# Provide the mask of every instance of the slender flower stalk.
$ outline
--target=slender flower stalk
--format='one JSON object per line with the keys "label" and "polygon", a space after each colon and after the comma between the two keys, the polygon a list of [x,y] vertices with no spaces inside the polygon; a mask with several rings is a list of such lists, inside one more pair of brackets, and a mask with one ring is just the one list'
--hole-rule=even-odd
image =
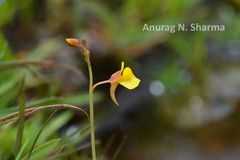
{"label": "slender flower stalk", "polygon": [[85,57],[88,66],[89,74],[89,80],[90,78],[89,87],[89,96],[90,112],[90,121],[91,133],[92,155],[92,159],[95,160],[96,160],[96,154],[95,145],[95,141],[94,124],[94,115],[93,98],[93,89],[92,91],[93,81],[92,70],[90,60],[90,55],[91,54],[87,53],[86,58]]}
{"label": "slender flower stalk", "polygon": [[87,63],[89,74],[89,96],[90,114],[90,122],[91,140],[92,158],[92,160],[96,160],[96,156],[95,141],[95,137],[94,120],[94,115],[93,98],[93,89],[92,91],[93,83],[93,77],[91,64],[90,59],[90,52],[87,50],[86,41],[83,37],[82,41],[82,45],[77,39],[69,38],[67,38],[66,41],[70,46],[75,47],[81,47],[83,49],[86,63]]}

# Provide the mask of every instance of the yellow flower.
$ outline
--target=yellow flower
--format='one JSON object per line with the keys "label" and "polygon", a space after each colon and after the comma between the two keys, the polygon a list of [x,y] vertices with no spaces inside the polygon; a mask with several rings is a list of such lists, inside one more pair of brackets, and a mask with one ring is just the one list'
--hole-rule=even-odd
{"label": "yellow flower", "polygon": [[118,85],[119,84],[120,84],[125,87],[131,90],[132,89],[136,88],[139,85],[140,81],[139,79],[135,77],[132,71],[129,67],[126,67],[124,70],[124,62],[122,62],[121,65],[121,70],[118,71],[111,75],[110,79],[108,80],[103,81],[96,84],[92,87],[93,91],[98,85],[106,83],[110,83],[111,84],[110,91],[110,95],[113,101],[119,106],[118,102],[116,101],[115,94],[116,89]]}

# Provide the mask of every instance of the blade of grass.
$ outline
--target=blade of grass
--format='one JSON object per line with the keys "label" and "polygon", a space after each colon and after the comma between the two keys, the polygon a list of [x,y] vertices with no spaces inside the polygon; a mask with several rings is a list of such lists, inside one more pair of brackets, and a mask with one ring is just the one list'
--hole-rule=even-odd
{"label": "blade of grass", "polygon": [[74,136],[78,133],[80,133],[86,130],[90,129],[90,124],[88,124],[82,128],[77,130],[69,135],[68,138],[72,138]]}
{"label": "blade of grass", "polygon": [[51,96],[55,95],[53,94],[53,90],[51,86],[50,81],[45,77],[43,76],[45,75],[43,75],[29,66],[27,67],[30,72],[35,76],[42,80],[43,80],[43,81],[47,86],[49,89]]}
{"label": "blade of grass", "polygon": [[[35,149],[34,150],[32,153],[32,155],[31,160],[43,160],[53,152],[54,152],[54,149],[55,151],[57,146],[58,148],[58,144],[61,139],[59,138],[57,139],[55,139],[47,142],[41,145]],[[28,155],[25,156],[25,157],[20,160],[26,160],[28,159]]]}
{"label": "blade of grass", "polygon": [[[80,93],[76,93],[74,94],[61,97],[50,97],[37,100],[34,99],[26,102],[26,109],[29,109],[34,107],[50,105],[51,104],[71,104],[74,106],[78,105],[80,106],[84,106],[88,104],[88,93],[86,92],[82,92]],[[18,111],[18,110],[17,106],[10,106],[12,107],[7,107],[7,109],[5,109],[1,110],[0,114],[0,117],[3,117],[7,116]],[[96,103],[102,100],[104,96],[102,93],[103,92],[95,92],[94,95],[94,103]],[[0,119],[0,125],[1,123],[1,118]],[[1,94],[0,96],[1,98]],[[1,105],[0,108],[1,109]],[[1,103],[2,105],[2,102]]]}
{"label": "blade of grass", "polygon": [[12,77],[13,79],[7,81],[2,85],[1,83],[0,90],[0,94],[1,96],[11,89],[15,87],[15,84],[16,86],[19,82],[21,78],[17,75],[16,75]]}
{"label": "blade of grass", "polygon": [[[79,131],[77,130],[71,134],[69,135],[65,135],[67,136],[62,138],[63,142],[68,144],[68,148],[75,148],[76,145],[78,145],[78,143],[82,141],[88,137],[90,136],[90,124],[88,124],[88,125],[84,127],[85,126],[81,127],[80,125],[79,130]],[[80,135],[73,138],[73,136],[75,136],[78,132],[79,134]]]}
{"label": "blade of grass", "polygon": [[24,150],[26,147],[29,141],[28,139],[21,148],[21,149],[18,154],[15,160],[20,160]]}
{"label": "blade of grass", "polygon": [[[61,108],[65,108],[77,110],[83,112],[87,117],[89,120],[89,116],[86,112],[86,111],[78,107],[66,104],[61,104],[63,105],[57,104],[53,105],[42,106],[30,108],[25,110],[25,117],[30,115],[38,111],[45,109],[54,108],[59,108],[57,107],[61,106]],[[11,121],[15,120],[19,118],[19,112],[18,112],[11,114],[2,118],[0,118],[0,125],[5,124]]]}
{"label": "blade of grass", "polygon": [[[56,158],[62,158],[77,152],[88,148],[91,147],[91,143],[88,143],[84,144],[78,147],[68,151],[63,152],[59,154],[54,158],[58,159]],[[96,145],[100,144],[100,142],[98,139],[96,142]]]}
{"label": "blade of grass", "polygon": [[127,134],[126,136],[125,134],[120,144],[114,154],[112,158],[112,160],[116,160],[116,159],[120,152],[127,138]]}
{"label": "blade of grass", "polygon": [[28,156],[28,160],[30,160],[31,154],[38,139],[43,129],[48,122],[60,108],[62,105],[59,105],[56,109],[48,118],[44,123],[41,128],[39,132],[38,133],[38,134],[31,148]]}
{"label": "blade of grass", "polygon": [[24,75],[21,81],[19,93],[18,98],[19,110],[19,114],[18,129],[17,133],[16,146],[15,155],[17,155],[20,150],[22,144],[22,140],[24,127],[24,119],[25,101],[24,94],[23,94],[25,79],[25,75]]}
{"label": "blade of grass", "polygon": [[0,61],[1,59],[4,55],[6,51],[6,49],[8,45],[8,43],[6,41],[3,47],[1,52],[0,53]]}
{"label": "blade of grass", "polygon": [[0,0],[0,8],[6,1],[7,0],[2,0],[1,2]]}
{"label": "blade of grass", "polygon": [[110,147],[111,147],[112,144],[114,139],[115,139],[116,135],[114,133],[109,139],[105,147],[104,148],[103,152],[102,153],[102,157],[101,155],[100,160],[104,160],[105,158],[106,153],[108,152]]}
{"label": "blade of grass", "polygon": [[55,61],[8,61],[10,62],[6,62],[0,63],[0,71],[5,71],[9,69],[12,69],[22,67],[27,67],[31,65],[40,66],[38,67],[47,68],[61,68],[72,72],[78,75],[82,78],[83,82],[86,82],[86,79],[83,73],[77,68],[73,66],[72,65],[59,63]]}
{"label": "blade of grass", "polygon": [[54,153],[50,155],[50,156],[45,159],[50,160],[56,159],[56,157],[64,148],[68,146],[68,144],[66,144],[60,147],[55,151],[54,152]]}
{"label": "blade of grass", "polygon": [[73,116],[73,112],[67,111],[63,112],[58,114],[59,115],[54,116],[54,120],[53,120],[49,122],[48,123],[45,127],[45,128],[42,132],[41,134],[45,136],[40,136],[38,140],[38,143],[36,144],[40,144],[44,142],[49,139],[49,137],[55,133],[70,120]]}

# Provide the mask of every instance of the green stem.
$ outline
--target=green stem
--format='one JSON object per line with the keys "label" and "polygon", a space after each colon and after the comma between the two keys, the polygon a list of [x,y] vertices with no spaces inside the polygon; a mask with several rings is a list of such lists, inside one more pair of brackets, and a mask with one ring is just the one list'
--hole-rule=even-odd
{"label": "green stem", "polygon": [[18,98],[19,108],[19,114],[18,129],[17,133],[16,146],[16,155],[17,155],[21,148],[23,135],[24,125],[24,120],[25,114],[24,116],[25,112],[24,114],[25,106],[25,100],[23,92],[24,88],[25,79],[25,75],[24,75],[21,82],[20,87]]}
{"label": "green stem", "polygon": [[93,78],[91,64],[90,59],[90,55],[89,51],[85,51],[87,52],[84,52],[85,58],[85,60],[87,64],[89,72],[89,97],[90,113],[90,122],[91,138],[91,142],[92,156],[92,160],[96,160],[96,156],[95,141],[94,123],[94,116],[93,99],[93,92],[92,88],[93,84]]}

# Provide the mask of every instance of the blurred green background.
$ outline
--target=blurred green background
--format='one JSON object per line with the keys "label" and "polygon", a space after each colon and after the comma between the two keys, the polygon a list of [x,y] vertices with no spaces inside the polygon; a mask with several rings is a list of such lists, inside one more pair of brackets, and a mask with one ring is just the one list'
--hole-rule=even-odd
{"label": "blurred green background", "polygon": [[[94,77],[94,83],[107,79],[116,71],[120,69],[121,60],[125,62],[125,66],[130,67],[141,82],[139,87],[130,91],[121,86],[117,88],[116,97],[121,107],[117,107],[110,99],[108,84],[98,87],[94,96],[95,102],[95,110],[96,136],[99,141],[96,154],[110,160],[127,134],[127,138],[117,158],[118,159],[149,160],[200,160],[205,159],[232,160],[239,159],[240,153],[240,91],[240,0],[215,0],[211,1],[203,0],[130,0],[95,0],[91,1],[83,0],[0,0],[0,63],[23,61],[43,61],[50,60],[74,66],[80,69],[84,76],[79,76],[72,72],[56,68],[42,68],[34,66],[16,67],[12,69],[0,68],[0,118],[16,111],[18,90],[21,78],[26,73],[25,94],[27,106],[34,106],[59,103],[67,103],[79,106],[88,111],[88,86],[87,82],[88,74],[86,66],[80,51],[67,45],[64,39],[71,37],[80,39],[85,36],[90,51]],[[64,143],[71,144],[61,152],[68,153],[89,141],[89,132],[80,131],[72,140],[66,136],[75,130],[79,130],[87,126],[88,121],[83,114],[67,110],[63,110],[58,113],[44,130],[37,145],[52,139],[65,137]],[[226,30],[222,32],[148,32],[142,31],[144,23],[151,24],[173,24],[184,23],[188,25],[192,23],[207,24],[221,24],[225,25]],[[14,143],[16,136],[16,122],[0,126],[0,159],[13,159]],[[43,121],[51,112],[43,111],[28,118],[25,123],[24,142],[28,139],[32,142]],[[60,156],[61,159],[87,159],[90,154],[90,148]],[[106,149],[111,140],[110,149]]]}

